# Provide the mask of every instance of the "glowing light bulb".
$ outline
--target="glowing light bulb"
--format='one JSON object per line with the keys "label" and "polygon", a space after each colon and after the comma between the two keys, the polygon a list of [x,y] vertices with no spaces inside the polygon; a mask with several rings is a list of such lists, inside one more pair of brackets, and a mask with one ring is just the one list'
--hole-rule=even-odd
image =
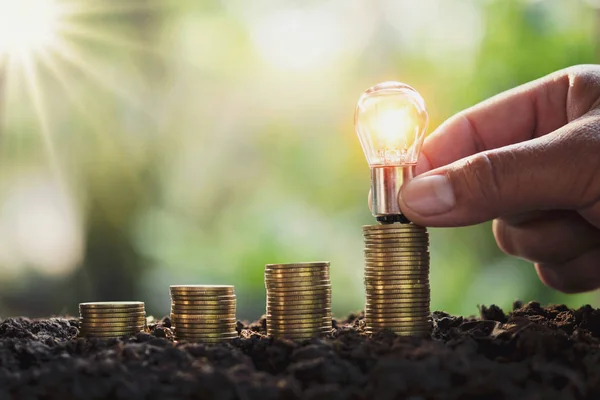
{"label": "glowing light bulb", "polygon": [[371,171],[372,207],[373,215],[381,222],[390,222],[405,221],[398,206],[397,197],[402,184],[413,176],[413,172],[423,143],[428,121],[428,117],[424,100],[416,90],[405,84],[398,82],[384,82],[369,88],[360,98],[357,104],[355,114],[355,128]]}

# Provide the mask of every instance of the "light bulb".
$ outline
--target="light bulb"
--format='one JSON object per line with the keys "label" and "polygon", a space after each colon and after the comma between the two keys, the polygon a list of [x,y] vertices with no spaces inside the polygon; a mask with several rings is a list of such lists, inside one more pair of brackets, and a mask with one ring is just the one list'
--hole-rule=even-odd
{"label": "light bulb", "polygon": [[416,90],[405,84],[398,82],[384,82],[369,88],[360,98],[357,104],[355,114],[355,128],[371,171],[372,213],[381,222],[406,222],[398,206],[398,195],[403,183],[412,178],[426,132],[428,117],[424,100]]}

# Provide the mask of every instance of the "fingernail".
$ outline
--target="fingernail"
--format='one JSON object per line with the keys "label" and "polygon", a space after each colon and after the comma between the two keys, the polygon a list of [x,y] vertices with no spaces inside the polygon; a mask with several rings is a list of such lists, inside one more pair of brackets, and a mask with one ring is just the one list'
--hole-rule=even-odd
{"label": "fingernail", "polygon": [[400,195],[405,205],[415,212],[423,216],[431,216],[441,214],[448,212],[454,208],[456,202],[454,192],[451,184],[448,178],[443,175],[431,175],[433,176],[417,177],[407,183],[402,190]]}

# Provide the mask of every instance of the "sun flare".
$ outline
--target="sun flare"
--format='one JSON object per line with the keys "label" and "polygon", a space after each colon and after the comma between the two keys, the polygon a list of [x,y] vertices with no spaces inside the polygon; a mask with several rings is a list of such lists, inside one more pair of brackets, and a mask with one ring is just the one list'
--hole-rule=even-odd
{"label": "sun flare", "polygon": [[0,0],[0,56],[4,55],[13,56],[29,54],[50,45],[57,39],[60,20],[63,15],[61,5],[55,0]]}

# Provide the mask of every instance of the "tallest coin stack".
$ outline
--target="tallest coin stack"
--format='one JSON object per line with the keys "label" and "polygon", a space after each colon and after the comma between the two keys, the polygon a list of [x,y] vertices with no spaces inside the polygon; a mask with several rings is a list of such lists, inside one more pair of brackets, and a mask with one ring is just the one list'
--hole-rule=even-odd
{"label": "tallest coin stack", "polygon": [[384,225],[363,226],[365,245],[365,285],[366,295],[365,316],[368,332],[374,332],[387,328],[399,335],[412,336],[425,336],[431,333],[430,308],[428,233],[425,228],[409,223],[403,224],[395,223]]}

